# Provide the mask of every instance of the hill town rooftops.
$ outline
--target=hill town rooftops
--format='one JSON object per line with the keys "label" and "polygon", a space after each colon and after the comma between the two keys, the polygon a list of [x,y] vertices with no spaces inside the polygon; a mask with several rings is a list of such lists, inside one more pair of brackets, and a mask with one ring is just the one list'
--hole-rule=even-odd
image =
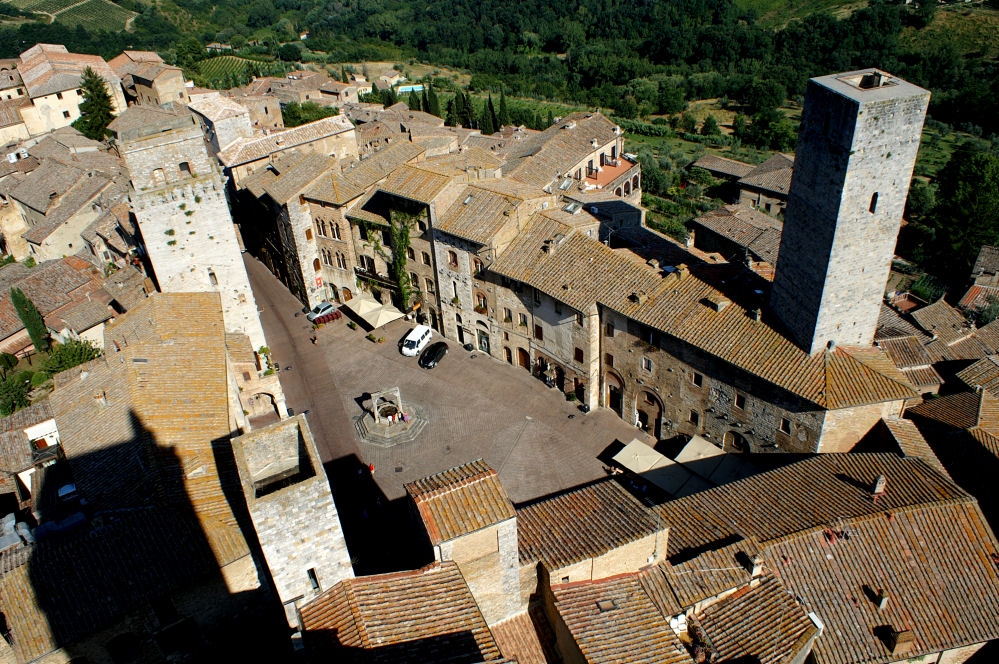
{"label": "hill town rooftops", "polygon": [[89,67],[104,79],[113,91],[121,85],[120,78],[114,71],[100,56],[71,53],[62,45],[44,44],[37,44],[20,55],[18,71],[32,99],[62,92],[73,91],[79,88],[83,71]]}
{"label": "hill town rooftops", "polygon": [[278,152],[309,144],[327,137],[354,130],[353,124],[344,115],[337,115],[289,129],[272,133],[266,136],[254,138],[240,138],[218,155],[220,161],[227,167],[234,167],[261,159]]}

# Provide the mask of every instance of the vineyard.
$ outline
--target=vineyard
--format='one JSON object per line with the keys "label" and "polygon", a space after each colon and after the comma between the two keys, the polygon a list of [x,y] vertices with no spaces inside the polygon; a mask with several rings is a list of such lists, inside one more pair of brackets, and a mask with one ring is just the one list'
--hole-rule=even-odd
{"label": "vineyard", "polygon": [[128,21],[137,14],[107,0],[11,0],[11,4],[23,10],[43,13],[52,16],[54,21],[69,27],[82,26],[89,31],[97,32],[104,31],[119,31],[125,29]]}
{"label": "vineyard", "polygon": [[228,75],[239,76],[245,75],[250,68],[257,63],[254,61],[230,55],[223,55],[204,60],[198,63],[198,69],[205,78],[210,79],[219,79]]}

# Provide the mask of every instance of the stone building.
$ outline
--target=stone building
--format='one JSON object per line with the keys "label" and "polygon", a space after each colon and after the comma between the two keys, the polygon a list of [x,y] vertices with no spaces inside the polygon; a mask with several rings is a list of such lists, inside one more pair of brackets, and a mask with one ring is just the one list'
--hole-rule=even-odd
{"label": "stone building", "polygon": [[265,133],[285,129],[281,112],[280,102],[276,97],[263,94],[244,94],[229,90],[229,96],[249,110],[252,125],[255,130],[259,130]]}
{"label": "stone building", "polygon": [[157,53],[150,51],[130,51],[126,50],[107,63],[121,79],[127,102],[157,106],[173,102],[185,103],[189,101],[185,78],[181,68],[166,64]]}
{"label": "stone building", "polygon": [[232,446],[247,506],[277,594],[284,606],[289,625],[300,628],[298,609],[339,582],[353,577],[353,570],[325,471],[305,416],[301,414],[294,417],[233,439]]}
{"label": "stone building", "polygon": [[517,536],[517,518],[513,506],[499,482],[496,472],[480,459],[406,485],[406,490],[426,531],[437,562],[454,561],[458,566],[487,624],[492,625],[521,613],[527,605],[519,600],[520,588]]}
{"label": "stone building", "polygon": [[794,156],[777,152],[764,162],[754,167],[737,181],[739,191],[738,204],[750,207],[775,216],[782,214],[786,206],[794,165]]}
{"label": "stone building", "polygon": [[217,157],[218,153],[239,139],[252,137],[254,132],[249,109],[232,99],[220,96],[206,97],[191,102],[188,107],[196,116],[208,141],[212,155]]}
{"label": "stone building", "polygon": [[184,292],[207,291],[221,294],[227,330],[247,334],[255,350],[267,345],[246,272],[218,166],[210,157],[200,130],[189,112],[177,108],[136,106],[130,108],[111,124],[130,175],[129,195],[160,290],[164,292]]}
{"label": "stone building", "polygon": [[871,69],[814,78],[808,83],[776,274],[770,299],[771,307],[795,341],[810,354],[839,344],[871,345],[885,288],[929,99],[929,92],[882,71]]}

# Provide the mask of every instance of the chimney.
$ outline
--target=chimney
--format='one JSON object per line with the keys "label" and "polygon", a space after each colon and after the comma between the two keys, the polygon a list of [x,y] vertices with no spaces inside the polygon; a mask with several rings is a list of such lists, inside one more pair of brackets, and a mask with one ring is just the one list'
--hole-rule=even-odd
{"label": "chimney", "polygon": [[876,600],[877,607],[879,611],[884,611],[887,605],[888,597],[888,591],[882,589],[879,590],[877,595]]}
{"label": "chimney", "polygon": [[98,407],[104,407],[107,405],[106,392],[103,390],[94,393],[93,398]]}
{"label": "chimney", "polygon": [[915,641],[913,633],[909,630],[899,630],[889,629],[884,638],[885,644],[893,656],[906,654],[912,651],[915,646]]}
{"label": "chimney", "polygon": [[883,495],[886,491],[887,478],[883,475],[879,475],[875,481],[872,491],[873,495],[878,496]]}
{"label": "chimney", "polygon": [[750,310],[748,315],[753,321],[757,322],[761,322],[761,309],[757,308],[753,308],[755,309]]}
{"label": "chimney", "polygon": [[653,268],[658,270],[660,266],[659,261],[653,258],[647,261],[647,264]]}

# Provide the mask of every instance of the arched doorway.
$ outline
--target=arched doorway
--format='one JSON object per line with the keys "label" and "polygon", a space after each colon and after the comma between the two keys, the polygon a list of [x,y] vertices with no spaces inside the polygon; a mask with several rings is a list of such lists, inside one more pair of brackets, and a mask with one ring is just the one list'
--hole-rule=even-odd
{"label": "arched doorway", "polygon": [[616,373],[608,372],[605,376],[605,405],[623,418],[623,395],[624,385],[623,381]]}
{"label": "arched doorway", "polygon": [[522,348],[517,348],[518,365],[530,372],[530,358],[529,354],[526,350]]}
{"label": "arched doorway", "polygon": [[330,289],[332,294],[333,301],[340,302],[340,296],[338,288],[334,285],[330,285]]}
{"label": "arched doorway", "polygon": [[487,328],[486,324],[481,321],[477,321],[477,327],[476,332],[478,349],[483,352],[488,354],[490,351],[490,346],[489,335],[487,329],[481,329],[483,328]]}
{"label": "arched doorway", "polygon": [[508,347],[504,347],[504,353],[505,359],[507,363],[512,365],[513,363],[512,356],[512,352],[510,348]]}
{"label": "arched doorway", "polygon": [[752,451],[751,446],[745,436],[738,432],[730,430],[725,433],[723,439],[723,450],[726,452],[738,452],[747,453]]}
{"label": "arched doorway", "polygon": [[280,417],[273,395],[261,392],[250,396],[247,403],[248,418],[253,426],[261,426],[269,423],[278,421]]}
{"label": "arched doorway", "polygon": [[350,289],[345,287],[342,289],[343,301],[345,302],[349,301],[353,298],[352,293]]}
{"label": "arched doorway", "polygon": [[649,433],[657,439],[662,439],[662,420],[664,408],[659,396],[647,390],[642,390],[639,394],[637,399],[636,406],[639,426],[645,431]]}

